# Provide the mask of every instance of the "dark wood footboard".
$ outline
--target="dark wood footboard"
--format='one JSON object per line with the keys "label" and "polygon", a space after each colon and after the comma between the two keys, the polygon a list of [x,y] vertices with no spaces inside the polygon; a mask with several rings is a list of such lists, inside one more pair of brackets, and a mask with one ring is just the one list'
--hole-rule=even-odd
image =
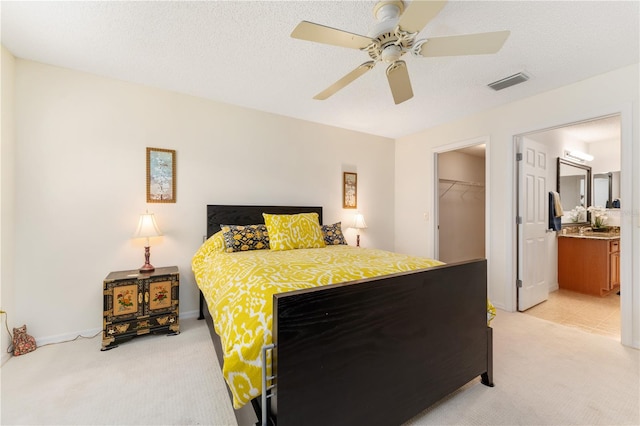
{"label": "dark wood footboard", "polygon": [[275,369],[277,376],[277,421],[279,426],[298,425],[399,425],[476,377],[481,375],[483,383],[492,385],[491,329],[487,327],[486,290],[486,260],[478,260],[432,268],[426,270],[274,295],[274,315]]}

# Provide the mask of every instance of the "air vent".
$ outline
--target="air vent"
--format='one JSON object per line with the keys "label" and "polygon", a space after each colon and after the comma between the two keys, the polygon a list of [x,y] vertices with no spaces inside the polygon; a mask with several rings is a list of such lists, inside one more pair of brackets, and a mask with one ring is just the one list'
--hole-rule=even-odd
{"label": "air vent", "polygon": [[488,84],[488,87],[492,88],[493,90],[498,91],[512,86],[518,84],[522,83],[528,80],[529,76],[521,72],[516,74],[515,74],[497,81]]}

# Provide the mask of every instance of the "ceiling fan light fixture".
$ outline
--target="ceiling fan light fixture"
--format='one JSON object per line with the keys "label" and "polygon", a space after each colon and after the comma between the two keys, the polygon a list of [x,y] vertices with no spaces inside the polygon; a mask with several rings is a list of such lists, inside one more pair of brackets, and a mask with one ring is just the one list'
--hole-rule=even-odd
{"label": "ceiling fan light fixture", "polygon": [[383,61],[388,63],[392,63],[398,60],[402,56],[403,52],[402,47],[395,45],[389,45],[383,49],[380,56]]}
{"label": "ceiling fan light fixture", "polygon": [[523,72],[518,72],[520,73],[515,74],[488,84],[488,88],[489,87],[496,91],[502,90],[509,87],[522,83],[528,80],[529,76]]}

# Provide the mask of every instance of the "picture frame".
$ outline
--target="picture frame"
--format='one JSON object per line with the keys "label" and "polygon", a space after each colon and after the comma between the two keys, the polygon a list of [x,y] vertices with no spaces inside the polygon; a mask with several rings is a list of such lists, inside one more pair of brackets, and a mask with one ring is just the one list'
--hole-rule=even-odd
{"label": "picture frame", "polygon": [[146,147],[146,191],[148,203],[176,203],[176,150]]}
{"label": "picture frame", "polygon": [[357,173],[349,172],[343,172],[343,208],[348,209],[357,209]]}

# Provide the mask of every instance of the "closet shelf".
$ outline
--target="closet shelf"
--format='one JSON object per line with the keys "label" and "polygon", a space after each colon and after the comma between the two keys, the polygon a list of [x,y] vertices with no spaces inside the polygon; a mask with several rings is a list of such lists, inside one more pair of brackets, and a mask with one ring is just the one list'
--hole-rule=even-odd
{"label": "closet shelf", "polygon": [[455,186],[458,185],[462,186],[475,187],[484,188],[485,184],[483,183],[467,181],[456,180],[446,179],[439,179],[439,183],[450,184],[447,188],[443,193],[438,196],[441,198]]}

